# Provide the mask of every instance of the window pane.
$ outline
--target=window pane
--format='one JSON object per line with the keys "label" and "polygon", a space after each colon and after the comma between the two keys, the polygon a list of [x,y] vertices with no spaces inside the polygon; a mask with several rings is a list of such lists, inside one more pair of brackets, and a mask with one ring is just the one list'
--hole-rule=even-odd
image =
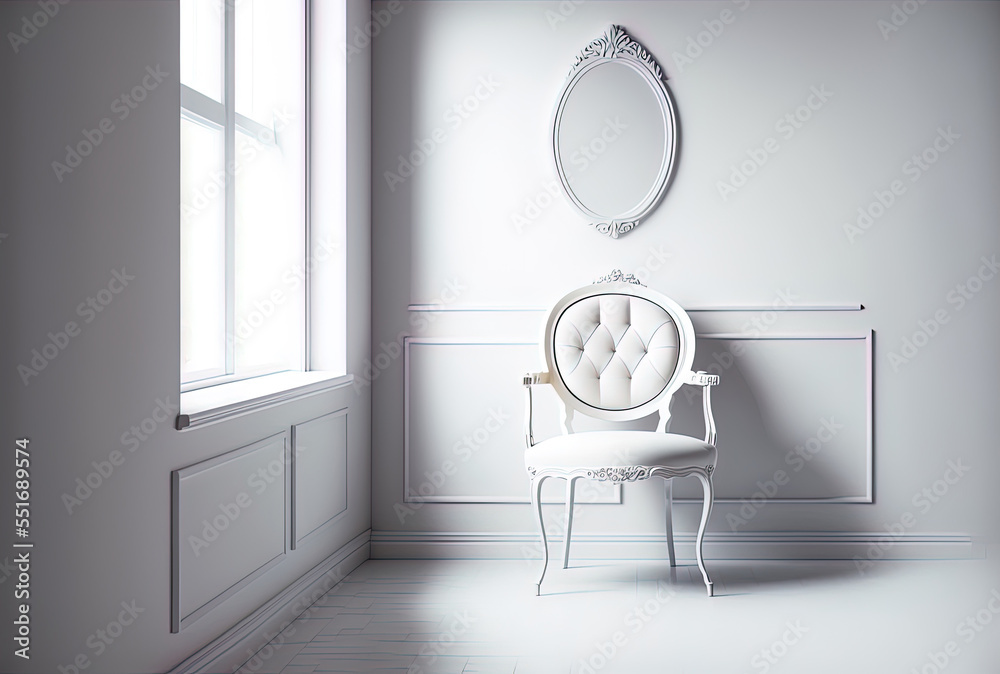
{"label": "window pane", "polygon": [[300,98],[304,90],[305,26],[304,2],[291,2],[287,0],[242,0],[235,4],[236,112],[270,127],[289,101]]}
{"label": "window pane", "polygon": [[289,142],[289,147],[261,141],[243,132],[236,134],[235,307],[235,365],[237,374],[252,374],[289,369],[301,369],[303,365],[304,316],[304,190],[301,146]]}
{"label": "window pane", "polygon": [[226,373],[225,339],[226,329],[224,178],[224,142],[222,130],[181,117],[181,367],[182,383]]}
{"label": "window pane", "polygon": [[305,285],[305,169],[305,113],[305,52],[304,3],[285,0],[242,0],[235,4],[235,70],[236,112],[258,124],[246,129],[237,117],[235,161],[235,370],[240,375],[304,367]]}
{"label": "window pane", "polygon": [[221,0],[180,0],[180,52],[181,82],[219,102],[223,102],[223,58],[224,14]]}
{"label": "window pane", "polygon": [[244,0],[235,8],[235,61],[238,67],[236,68],[235,87],[236,111],[241,114],[253,118],[253,79],[255,67],[254,58],[254,10],[255,0]]}

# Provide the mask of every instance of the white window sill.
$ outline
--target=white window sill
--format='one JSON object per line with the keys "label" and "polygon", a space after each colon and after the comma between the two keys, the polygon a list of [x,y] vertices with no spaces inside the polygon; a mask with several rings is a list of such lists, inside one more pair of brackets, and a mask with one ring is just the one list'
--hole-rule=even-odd
{"label": "white window sill", "polygon": [[335,374],[323,371],[285,372],[180,393],[180,412],[176,419],[175,426],[178,431],[226,420],[298,399],[350,385],[355,377],[350,374]]}

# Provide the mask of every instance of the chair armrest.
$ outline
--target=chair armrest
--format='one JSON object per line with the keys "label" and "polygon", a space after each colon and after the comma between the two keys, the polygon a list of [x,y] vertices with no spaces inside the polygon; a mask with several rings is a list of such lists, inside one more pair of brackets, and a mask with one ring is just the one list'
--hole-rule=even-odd
{"label": "chair armrest", "polygon": [[550,373],[546,372],[540,373],[526,373],[523,378],[523,385],[527,387],[534,385],[545,384],[551,384],[551,378]]}
{"label": "chair armrest", "polygon": [[547,372],[541,373],[526,373],[523,377],[523,384],[525,388],[526,395],[525,402],[525,424],[524,428],[526,448],[530,448],[535,444],[533,434],[533,427],[532,418],[533,414],[532,393],[531,387],[535,385],[551,383],[551,375]]}
{"label": "chair armrest", "polygon": [[706,433],[705,442],[714,446],[716,444],[717,436],[716,426],[711,405],[711,387],[717,385],[721,382],[721,377],[718,375],[709,374],[703,371],[693,372],[688,373],[683,384],[703,387],[703,405]]}
{"label": "chair armrest", "polygon": [[709,386],[718,385],[721,380],[720,376],[709,374],[703,371],[694,372],[692,371],[687,374],[684,384],[698,386]]}

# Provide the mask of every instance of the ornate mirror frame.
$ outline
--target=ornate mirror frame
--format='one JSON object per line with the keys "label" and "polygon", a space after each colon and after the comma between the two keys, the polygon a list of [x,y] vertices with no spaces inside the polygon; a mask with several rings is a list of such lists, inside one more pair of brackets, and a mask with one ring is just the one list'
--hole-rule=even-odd
{"label": "ornate mirror frame", "polygon": [[[592,42],[578,55],[559,96],[552,127],[552,151],[560,182],[566,194],[575,206],[591,220],[591,224],[599,231],[614,238],[635,228],[661,201],[672,177],[677,151],[677,125],[673,102],[660,67],[646,50],[619,26],[613,24],[607,33]],[[578,83],[596,67],[612,60],[631,66],[645,81],[659,104],[664,124],[664,144],[660,168],[652,187],[642,200],[628,211],[611,216],[593,211],[569,184],[560,150],[560,131],[567,102]]]}

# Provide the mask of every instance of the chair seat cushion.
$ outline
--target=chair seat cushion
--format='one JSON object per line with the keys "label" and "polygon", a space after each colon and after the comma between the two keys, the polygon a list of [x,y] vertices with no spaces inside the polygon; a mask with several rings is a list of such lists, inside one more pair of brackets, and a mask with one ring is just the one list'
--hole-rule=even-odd
{"label": "chair seat cushion", "polygon": [[525,457],[526,466],[533,467],[594,468],[638,465],[679,467],[715,465],[717,454],[716,448],[700,439],[684,435],[646,431],[592,431],[557,436],[543,441],[526,450]]}

